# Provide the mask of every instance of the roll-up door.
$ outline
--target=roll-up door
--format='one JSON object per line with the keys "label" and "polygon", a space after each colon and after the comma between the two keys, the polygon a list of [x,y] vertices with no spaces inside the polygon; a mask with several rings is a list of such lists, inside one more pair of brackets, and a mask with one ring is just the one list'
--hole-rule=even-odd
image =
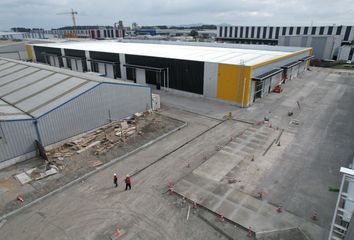
{"label": "roll-up door", "polygon": [[76,59],[72,58],[70,60],[71,65],[71,69],[74,71],[83,72],[83,68],[82,61],[80,59]]}

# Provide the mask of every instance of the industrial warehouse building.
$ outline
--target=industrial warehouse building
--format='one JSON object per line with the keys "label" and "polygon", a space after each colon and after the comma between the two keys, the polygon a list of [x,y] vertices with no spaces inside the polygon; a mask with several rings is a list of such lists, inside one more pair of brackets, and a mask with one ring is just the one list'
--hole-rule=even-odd
{"label": "industrial warehouse building", "polygon": [[311,57],[311,48],[297,48],[251,45],[221,45],[214,44],[197,46],[176,44],[161,44],[133,43],[110,41],[92,41],[88,42],[74,42],[50,44],[33,44],[28,46],[29,57],[34,61],[44,63],[63,68],[69,68],[76,71],[91,71],[100,73],[111,78],[126,80],[138,83],[156,85],[157,89],[161,87],[188,92],[235,103],[240,106],[249,106],[258,98],[263,97],[273,90],[275,86],[288,79],[294,78],[305,70],[308,61]]}
{"label": "industrial warehouse building", "polygon": [[129,116],[137,112],[145,111],[151,108],[152,101],[151,96],[151,88],[145,86],[107,79],[83,73],[78,73],[41,64],[29,63],[0,58],[0,168],[10,165],[18,161],[27,159],[35,155],[35,140],[41,142],[45,147],[69,138],[89,131],[108,123],[112,120],[118,120]]}
{"label": "industrial warehouse building", "polygon": [[221,42],[251,44],[262,44],[286,46],[299,47],[312,47],[314,50],[314,57],[318,59],[329,59],[334,60],[353,61],[354,43],[354,26],[332,25],[334,26],[218,26],[217,33],[217,40]]}

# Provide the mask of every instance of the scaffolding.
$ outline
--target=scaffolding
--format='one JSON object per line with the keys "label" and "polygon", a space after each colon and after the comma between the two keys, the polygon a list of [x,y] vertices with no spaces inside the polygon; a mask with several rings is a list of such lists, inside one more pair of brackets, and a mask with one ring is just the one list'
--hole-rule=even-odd
{"label": "scaffolding", "polygon": [[332,222],[328,240],[342,240],[353,239],[350,238],[348,228],[353,229],[354,219],[352,219],[354,207],[354,169],[345,168],[341,167],[340,171],[343,175],[340,188],[337,202]]}

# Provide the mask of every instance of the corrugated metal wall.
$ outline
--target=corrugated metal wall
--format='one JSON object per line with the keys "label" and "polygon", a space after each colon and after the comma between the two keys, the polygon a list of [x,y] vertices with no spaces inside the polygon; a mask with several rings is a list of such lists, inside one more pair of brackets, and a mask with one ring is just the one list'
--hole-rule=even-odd
{"label": "corrugated metal wall", "polygon": [[109,122],[110,116],[112,120],[120,119],[129,116],[134,113],[144,111],[151,108],[150,88],[125,85],[121,85],[105,83],[100,85],[47,114],[38,119],[38,126],[43,145],[49,145],[88,131],[98,127]]}
{"label": "corrugated metal wall", "polygon": [[25,120],[21,121],[14,121],[0,122],[0,137],[1,135],[0,144],[0,162],[14,158],[27,153],[35,151],[34,142],[37,138],[35,126],[33,120]]}

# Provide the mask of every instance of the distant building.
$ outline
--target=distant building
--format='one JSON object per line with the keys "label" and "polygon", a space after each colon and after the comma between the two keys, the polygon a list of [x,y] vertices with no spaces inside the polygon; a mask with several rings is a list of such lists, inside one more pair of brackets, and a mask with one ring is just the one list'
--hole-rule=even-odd
{"label": "distant building", "polygon": [[[72,26],[64,27],[56,29],[52,29],[52,33],[57,37],[59,38],[63,38],[73,36],[76,34],[77,37],[81,38],[102,39],[106,39],[123,38],[125,34],[125,32],[124,28],[119,27],[119,23],[117,27],[107,26],[76,26],[76,32]],[[121,24],[123,24],[122,21]]]}
{"label": "distant building", "polygon": [[344,60],[353,60],[353,54],[354,32],[354,26],[349,26],[336,25],[332,26],[218,26],[217,31],[217,40],[221,42],[239,43],[246,44],[259,44],[309,47],[313,47],[315,57],[323,59]]}
{"label": "distant building", "polygon": [[46,39],[51,38],[53,37],[50,31],[42,29],[34,28],[33,29],[27,28],[23,28],[18,27],[14,28],[11,28],[12,32],[0,32],[0,39],[18,40],[27,39]]}

